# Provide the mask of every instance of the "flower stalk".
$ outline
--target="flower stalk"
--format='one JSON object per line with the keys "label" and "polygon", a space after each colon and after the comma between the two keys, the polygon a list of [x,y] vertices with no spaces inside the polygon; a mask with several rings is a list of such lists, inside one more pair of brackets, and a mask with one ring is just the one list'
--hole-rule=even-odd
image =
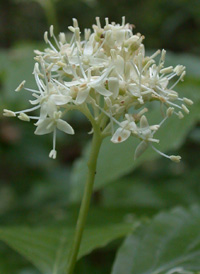
{"label": "flower stalk", "polygon": [[94,130],[92,144],[90,155],[88,162],[88,175],[86,183],[82,200],[78,218],[74,237],[71,250],[69,256],[69,258],[67,270],[66,274],[72,274],[74,270],[77,259],[78,254],[84,229],[89,209],[91,199],[92,195],[96,171],[97,160],[102,142],[103,139],[100,130],[97,125],[93,128]]}

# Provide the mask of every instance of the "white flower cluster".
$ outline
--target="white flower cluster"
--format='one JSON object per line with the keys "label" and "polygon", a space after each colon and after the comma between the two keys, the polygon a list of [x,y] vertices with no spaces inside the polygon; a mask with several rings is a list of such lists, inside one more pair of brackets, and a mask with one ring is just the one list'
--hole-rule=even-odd
{"label": "white flower cluster", "polygon": [[[183,112],[190,113],[185,104],[190,105],[194,102],[187,98],[180,98],[177,92],[173,90],[176,84],[185,77],[185,67],[181,65],[164,67],[166,50],[156,51],[152,56],[145,56],[145,49],[142,42],[144,38],[140,33],[133,34],[132,30],[133,26],[125,23],[125,17],[122,18],[122,24],[109,23],[108,18],[105,19],[105,27],[101,26],[99,18],[97,16],[96,25],[92,25],[93,31],[85,28],[83,41],[77,20],[73,18],[73,26],[68,27],[72,34],[71,42],[67,42],[65,33],[60,33],[58,39],[54,35],[53,25],[44,35],[44,39],[49,47],[43,52],[36,50],[36,63],[33,72],[38,89],[34,90],[24,87],[25,81],[20,84],[16,90],[18,92],[23,88],[31,93],[35,100],[30,100],[33,108],[15,112],[4,109],[4,116],[16,116],[23,121],[37,120],[35,134],[41,135],[53,132],[53,148],[49,154],[50,158],[56,158],[56,133],[57,129],[69,134],[74,134],[73,128],[62,118],[69,110],[76,109],[82,112],[100,128],[103,137],[110,136],[113,143],[119,143],[125,141],[131,135],[142,140],[135,151],[135,158],[139,157],[149,145],[160,154],[176,162],[180,162],[180,156],[168,156],[156,149],[152,144],[160,141],[153,136],[164,121],[174,113],[180,118],[184,117]],[[145,113],[148,114],[147,104],[158,101],[162,108],[162,119],[159,125],[149,125]],[[28,114],[40,108],[40,116],[32,116]],[[156,56],[160,56],[158,62],[154,61]],[[171,85],[169,81],[175,79]]]}

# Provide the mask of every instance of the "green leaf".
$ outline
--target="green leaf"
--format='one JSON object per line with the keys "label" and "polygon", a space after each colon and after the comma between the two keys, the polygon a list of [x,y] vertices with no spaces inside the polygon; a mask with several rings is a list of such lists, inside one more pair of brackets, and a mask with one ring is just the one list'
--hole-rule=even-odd
{"label": "green leaf", "polygon": [[117,254],[112,271],[112,274],[165,274],[171,271],[170,273],[186,273],[177,270],[180,269],[194,272],[200,270],[200,229],[199,231],[200,223],[200,206],[192,206],[189,210],[178,208],[168,213],[161,213],[154,217],[149,223],[141,225],[129,236],[126,239],[120,248]]}
{"label": "green leaf", "polygon": [[0,61],[4,57],[6,61],[0,71],[0,73],[3,73],[2,82],[2,98],[3,104],[1,101],[0,107],[4,108],[11,108],[15,109],[20,107],[24,108],[27,104],[28,99],[31,99],[29,92],[23,91],[23,95],[15,92],[15,90],[20,83],[25,79],[28,87],[33,88],[36,86],[34,78],[32,74],[35,62],[33,58],[34,56],[34,45],[22,45],[12,49],[8,51],[1,52],[0,57]]}
{"label": "green leaf", "polygon": [[[139,141],[134,138],[129,138],[127,141],[120,144],[113,144],[108,137],[104,141],[100,151],[97,166],[97,172],[95,184],[96,191],[111,182],[116,180],[134,169],[144,162],[148,160],[154,159],[159,156],[150,147],[138,160],[134,161],[134,152]],[[190,107],[190,114],[185,116],[185,118],[181,120],[174,115],[168,120],[165,123],[158,131],[155,136],[161,141],[157,147],[158,149],[164,152],[171,150],[175,151],[177,149],[183,144],[188,133],[195,125],[200,118],[200,85],[192,84],[190,80],[179,88],[181,91],[181,96],[185,96],[189,97],[196,103]],[[90,143],[84,153],[82,158],[81,158],[75,163],[72,178],[72,184],[71,197],[72,201],[78,201],[82,194],[87,172],[87,167],[86,163],[88,158],[90,147]],[[160,110],[155,109],[149,113],[149,120],[155,124],[159,122],[157,117],[160,117]]]}
{"label": "green leaf", "polygon": [[[35,228],[18,227],[14,228],[0,228],[0,239],[22,255],[35,265],[42,273],[48,274],[62,274],[67,264],[67,259],[72,240],[74,229],[68,228]],[[88,254],[97,248],[103,247],[113,240],[124,236],[131,232],[134,224],[116,224],[107,226],[86,228],[83,238],[78,258],[80,258]]]}
{"label": "green leaf", "polygon": [[[181,163],[179,167],[180,169],[180,173],[177,177],[177,169],[173,172],[173,164],[166,166],[165,164],[167,160],[163,159],[161,162],[155,161],[152,165],[144,166],[141,172],[144,172],[142,177],[141,173],[121,179],[110,184],[102,191],[102,204],[106,207],[115,208],[129,208],[129,212],[134,212],[138,217],[142,213],[149,216],[151,212],[155,213],[162,209],[172,208],[178,206],[189,206],[195,203],[200,203],[199,167],[186,169],[186,165]],[[156,168],[157,165],[159,170],[153,171],[151,170]],[[182,171],[184,167],[186,170]]]}

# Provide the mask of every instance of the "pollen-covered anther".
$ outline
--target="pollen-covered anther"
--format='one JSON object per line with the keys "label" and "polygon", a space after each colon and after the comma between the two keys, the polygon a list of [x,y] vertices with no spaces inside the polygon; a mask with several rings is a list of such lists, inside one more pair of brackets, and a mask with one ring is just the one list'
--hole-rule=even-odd
{"label": "pollen-covered anther", "polygon": [[164,68],[160,70],[160,73],[165,74],[167,74],[173,72],[173,67],[171,66]]}
{"label": "pollen-covered anther", "polygon": [[182,105],[182,109],[183,109],[185,113],[189,114],[189,110],[183,103]]}
{"label": "pollen-covered anther", "polygon": [[15,117],[16,116],[15,112],[14,112],[10,110],[4,109],[3,112],[3,116],[10,117]]}
{"label": "pollen-covered anther", "polygon": [[34,53],[38,55],[42,55],[44,53],[38,50],[34,50]]}
{"label": "pollen-covered anther", "polygon": [[24,79],[20,84],[15,90],[17,92],[19,92],[24,86],[26,82]]}
{"label": "pollen-covered anther", "polygon": [[184,117],[183,113],[180,111],[179,110],[178,115],[179,119],[183,119]]}
{"label": "pollen-covered anther", "polygon": [[193,105],[193,101],[189,99],[184,97],[183,100],[183,102],[187,104],[188,105]]}
{"label": "pollen-covered anther", "polygon": [[158,125],[153,125],[149,127],[151,130],[156,131],[158,130],[160,126]]}
{"label": "pollen-covered anther", "polygon": [[30,119],[28,115],[24,113],[20,113],[18,117],[20,120],[28,122],[30,121]]}
{"label": "pollen-covered anther", "polygon": [[181,65],[177,65],[174,69],[174,71],[178,77],[179,76],[185,71],[185,66]]}
{"label": "pollen-covered anther", "polygon": [[53,37],[54,33],[54,28],[52,24],[50,27],[50,36]]}
{"label": "pollen-covered anther", "polygon": [[184,70],[180,77],[180,80],[183,81],[186,74],[186,72]]}
{"label": "pollen-covered anther", "polygon": [[178,99],[178,93],[177,95],[174,91],[174,93],[170,92],[169,94],[168,92],[168,97],[170,100],[174,100]]}
{"label": "pollen-covered anther", "polygon": [[61,44],[65,44],[66,42],[66,38],[65,33],[61,32],[59,35],[59,39],[61,43]]}
{"label": "pollen-covered anther", "polygon": [[49,154],[49,157],[53,159],[56,159],[57,153],[57,151],[53,149],[52,149]]}
{"label": "pollen-covered anther", "polygon": [[44,40],[47,44],[48,42],[48,34],[47,30],[44,34]]}
{"label": "pollen-covered anther", "polygon": [[169,159],[174,162],[179,163],[181,159],[181,156],[176,155],[178,156],[172,155],[168,157],[170,158]]}
{"label": "pollen-covered anther", "polygon": [[69,26],[68,29],[72,32],[74,33],[75,32],[75,28],[71,26]]}
{"label": "pollen-covered anther", "polygon": [[174,108],[172,107],[170,107],[168,108],[166,113],[169,118],[173,113],[174,112]]}

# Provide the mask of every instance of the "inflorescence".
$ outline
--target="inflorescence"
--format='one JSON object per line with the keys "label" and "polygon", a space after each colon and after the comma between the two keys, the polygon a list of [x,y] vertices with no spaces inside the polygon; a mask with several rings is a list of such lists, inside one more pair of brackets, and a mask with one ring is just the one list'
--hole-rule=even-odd
{"label": "inflorescence", "polygon": [[[25,80],[17,87],[16,92],[24,89],[32,93],[34,99],[29,101],[34,107],[24,110],[15,112],[4,109],[4,115],[11,117],[15,116],[24,121],[36,120],[36,127],[35,134],[41,135],[53,132],[53,148],[48,156],[56,159],[56,133],[57,129],[69,134],[74,134],[73,127],[62,118],[69,111],[75,109],[81,111],[91,120],[98,124],[103,137],[110,136],[113,143],[121,143],[133,135],[141,141],[135,152],[136,159],[150,146],[158,153],[176,162],[180,162],[181,156],[168,156],[157,149],[154,145],[160,141],[153,136],[160,127],[172,114],[177,115],[180,119],[184,117],[183,113],[189,114],[187,106],[194,104],[189,98],[180,98],[174,88],[179,81],[183,81],[185,74],[185,67],[181,65],[164,67],[166,50],[157,50],[152,56],[145,56],[145,50],[143,42],[144,37],[140,33],[132,34],[133,25],[125,23],[125,17],[122,18],[122,24],[110,23],[107,17],[105,20],[105,24],[103,28],[97,16],[96,25],[92,25],[93,31],[85,28],[83,41],[77,20],[73,18],[73,26],[68,27],[72,34],[71,42],[67,42],[65,33],[60,33],[57,39],[52,25],[50,31],[44,33],[44,39],[49,47],[42,52],[35,49],[36,61],[33,73],[38,89],[25,88]],[[148,110],[147,106],[157,101],[161,107],[161,120],[159,124],[149,125],[147,120]],[[36,109],[41,111],[38,116],[30,115],[31,112],[35,113]],[[154,61],[156,56],[160,56],[158,62]],[[171,79],[175,79],[172,84]]]}

